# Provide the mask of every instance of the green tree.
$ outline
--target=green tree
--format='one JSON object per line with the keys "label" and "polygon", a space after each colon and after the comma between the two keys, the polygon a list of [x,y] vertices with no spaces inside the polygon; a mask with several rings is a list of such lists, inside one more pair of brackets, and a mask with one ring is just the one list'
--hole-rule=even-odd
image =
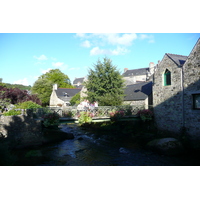
{"label": "green tree", "polygon": [[42,101],[42,105],[44,106],[49,104],[50,98],[52,91],[53,84],[58,84],[58,87],[67,88],[73,88],[73,86],[71,85],[69,77],[63,73],[58,69],[54,69],[40,76],[36,81],[33,86],[31,90],[33,94],[37,94],[37,95],[40,99]]}
{"label": "green tree", "polygon": [[78,105],[80,102],[80,92],[79,92],[73,96],[70,101],[70,103],[73,107],[73,105]]}
{"label": "green tree", "polygon": [[121,105],[123,101],[124,91],[124,82],[121,75],[120,74],[118,70],[117,72],[116,66],[113,65],[111,60],[105,57],[102,62],[99,59],[95,65],[94,63],[94,69],[89,69],[88,81],[85,82],[85,86],[87,89],[87,95],[88,95],[87,99],[92,102],[94,101],[98,101],[101,106]]}

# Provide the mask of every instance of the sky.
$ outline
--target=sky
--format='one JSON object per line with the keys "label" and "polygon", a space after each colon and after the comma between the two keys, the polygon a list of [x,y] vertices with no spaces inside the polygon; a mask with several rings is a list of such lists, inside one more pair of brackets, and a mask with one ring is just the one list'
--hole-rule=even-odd
{"label": "sky", "polygon": [[106,57],[112,60],[112,64],[123,74],[124,68],[133,69],[148,67],[150,62],[157,64],[158,60],[162,60],[165,53],[179,54],[188,56],[200,36],[200,33],[0,33],[0,78],[3,78],[3,82],[7,83],[28,85],[32,86],[39,76],[47,72],[51,69],[59,69],[70,78],[71,84],[75,80],[73,79],[88,76],[88,68],[93,68],[95,63],[100,59],[101,60]]}

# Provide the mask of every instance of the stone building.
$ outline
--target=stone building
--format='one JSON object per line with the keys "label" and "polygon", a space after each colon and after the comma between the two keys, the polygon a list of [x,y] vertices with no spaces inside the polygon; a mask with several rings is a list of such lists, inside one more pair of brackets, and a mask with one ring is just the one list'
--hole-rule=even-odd
{"label": "stone building", "polygon": [[152,106],[152,82],[143,82],[139,83],[130,85],[127,85],[125,89],[125,95],[123,104],[127,104],[148,109]]}
{"label": "stone building", "polygon": [[57,84],[54,84],[53,86],[52,93],[50,97],[50,107],[61,106],[65,106],[70,105],[70,101],[72,97],[76,94],[82,90],[79,88],[59,88],[58,89]]}
{"label": "stone building", "polygon": [[73,86],[75,86],[77,88],[82,88],[83,86],[83,84],[86,79],[87,78],[83,77],[81,78],[75,78],[73,82]]}
{"label": "stone building", "polygon": [[161,61],[158,65],[153,77],[153,101],[155,120],[157,126],[159,130],[167,131],[179,135],[184,132],[191,138],[199,137],[200,129],[200,38],[189,55],[190,56],[185,56],[173,54],[166,53]]}
{"label": "stone building", "polygon": [[87,81],[86,77],[81,77],[83,78],[75,78],[73,82],[73,86],[75,86],[77,88],[81,89],[80,93],[80,97],[83,98],[87,97],[86,93],[87,91],[87,90],[83,84],[86,80]]}
{"label": "stone building", "polygon": [[150,62],[148,68],[142,68],[129,70],[128,68],[124,68],[124,73],[122,74],[123,78],[125,81],[125,85],[130,85],[140,82],[144,82],[149,81],[151,76],[153,75],[155,70],[155,66],[153,62]]}

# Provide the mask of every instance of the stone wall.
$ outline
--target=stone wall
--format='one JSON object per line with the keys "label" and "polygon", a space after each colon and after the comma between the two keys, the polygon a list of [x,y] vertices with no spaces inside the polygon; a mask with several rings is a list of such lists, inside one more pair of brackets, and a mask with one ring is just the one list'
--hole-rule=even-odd
{"label": "stone wall", "polygon": [[128,105],[135,106],[142,109],[149,109],[149,106],[150,108],[152,104],[150,104],[149,100],[150,102],[149,98],[147,98],[144,100],[130,101],[124,101],[123,103],[124,105]]}
{"label": "stone wall", "polygon": [[[182,106],[182,98],[181,75],[181,68],[179,68],[165,53],[165,55],[161,62],[160,62],[154,75],[153,93],[153,97],[154,115],[156,124],[158,129],[165,131],[165,130],[176,133],[179,133],[183,125],[182,122],[182,117],[183,113]],[[164,73],[167,68],[171,73],[171,85],[165,86],[164,85]]]}
{"label": "stone wall", "polygon": [[59,104],[63,105],[64,103],[64,101],[63,101],[57,97],[55,90],[53,88],[50,98],[50,106],[53,107],[58,105]]}
{"label": "stone wall", "polygon": [[193,94],[200,94],[200,38],[197,43],[191,52],[188,58],[183,67],[184,77],[183,75],[184,91],[184,112],[185,124],[186,130],[189,135],[195,139],[200,138],[200,110],[194,110],[193,105]]}
{"label": "stone wall", "polygon": [[38,120],[26,115],[18,115],[14,116],[1,116],[0,119],[1,124],[0,127],[0,131],[1,133],[5,138],[6,139],[11,142],[11,146],[14,148],[18,148],[35,145],[40,145],[42,142],[42,129],[41,120]]}
{"label": "stone wall", "polygon": [[[180,135],[181,133],[185,133],[190,140],[193,147],[195,147],[196,143],[199,147],[200,133],[200,110],[195,110],[193,106],[193,94],[200,94],[200,39],[199,39],[182,67],[178,67],[166,54],[161,62],[160,62],[154,75],[153,96],[153,102],[155,118],[155,121],[158,128],[160,130],[176,133]],[[171,70],[171,85],[167,86],[164,86],[163,75],[166,69]]]}

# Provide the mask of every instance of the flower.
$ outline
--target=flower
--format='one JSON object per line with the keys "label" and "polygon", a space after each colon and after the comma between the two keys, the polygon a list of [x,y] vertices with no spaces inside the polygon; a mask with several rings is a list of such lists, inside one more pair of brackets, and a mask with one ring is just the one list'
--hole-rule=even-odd
{"label": "flower", "polygon": [[144,121],[148,121],[152,120],[153,114],[153,112],[152,111],[148,109],[146,109],[138,111],[137,115]]}

